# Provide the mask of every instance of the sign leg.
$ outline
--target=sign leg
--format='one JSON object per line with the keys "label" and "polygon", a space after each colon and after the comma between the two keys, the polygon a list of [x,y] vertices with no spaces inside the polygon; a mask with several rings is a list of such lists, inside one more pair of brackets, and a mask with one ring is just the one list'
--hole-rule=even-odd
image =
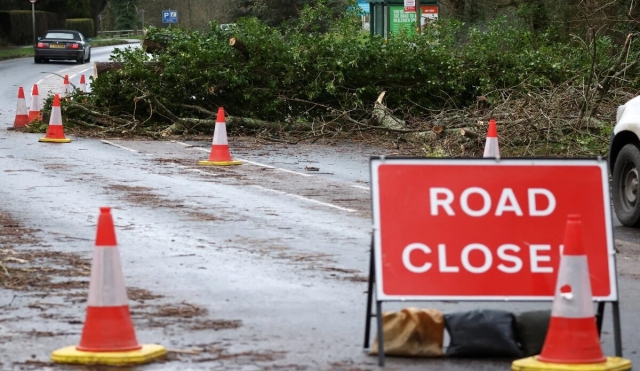
{"label": "sign leg", "polygon": [[613,319],[614,333],[615,354],[618,358],[623,356],[622,348],[621,331],[620,311],[619,308],[619,302],[615,300],[612,304]]}
{"label": "sign leg", "polygon": [[367,349],[369,348],[369,344],[371,324],[373,291],[374,283],[375,280],[374,277],[375,272],[374,271],[373,240],[370,252],[370,264],[368,286],[367,301],[366,320],[364,342],[364,348]]}
{"label": "sign leg", "polygon": [[377,322],[378,344],[378,358],[380,367],[384,366],[385,362],[384,345],[383,331],[382,316],[382,302],[376,299],[376,316]]}
{"label": "sign leg", "polygon": [[600,338],[601,334],[602,326],[603,322],[605,306],[606,302],[598,302],[596,317],[596,322],[598,331],[598,335]]}

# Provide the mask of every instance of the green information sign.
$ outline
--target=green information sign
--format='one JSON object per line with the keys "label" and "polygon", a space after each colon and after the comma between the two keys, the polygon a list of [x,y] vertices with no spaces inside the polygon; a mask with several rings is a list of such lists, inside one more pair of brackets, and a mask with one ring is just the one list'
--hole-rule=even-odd
{"label": "green information sign", "polygon": [[404,5],[399,6],[390,6],[389,29],[390,33],[398,33],[402,29],[406,29],[408,33],[413,34],[416,28],[416,12],[406,13],[404,11]]}

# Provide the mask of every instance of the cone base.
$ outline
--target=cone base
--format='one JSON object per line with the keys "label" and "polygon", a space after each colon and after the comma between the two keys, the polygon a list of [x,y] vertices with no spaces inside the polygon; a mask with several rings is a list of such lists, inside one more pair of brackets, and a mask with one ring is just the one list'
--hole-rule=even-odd
{"label": "cone base", "polygon": [[71,141],[72,140],[67,138],[63,139],[53,139],[44,137],[39,139],[39,142],[59,143],[70,143]]}
{"label": "cone base", "polygon": [[144,344],[141,349],[132,351],[118,352],[87,352],[77,350],[75,345],[59,349],[52,352],[51,357],[52,361],[56,363],[72,364],[95,365],[123,366],[147,363],[165,356],[167,354],[166,350],[163,346],[154,344]]}
{"label": "cone base", "polygon": [[514,371],[620,371],[631,370],[632,366],[631,361],[620,357],[606,357],[606,361],[601,363],[579,364],[565,364],[541,362],[537,358],[536,356],[526,358],[513,361],[511,369]]}
{"label": "cone base", "polygon": [[229,161],[212,161],[206,160],[204,161],[199,161],[198,164],[201,165],[225,166],[239,165],[242,164],[242,161],[235,160]]}

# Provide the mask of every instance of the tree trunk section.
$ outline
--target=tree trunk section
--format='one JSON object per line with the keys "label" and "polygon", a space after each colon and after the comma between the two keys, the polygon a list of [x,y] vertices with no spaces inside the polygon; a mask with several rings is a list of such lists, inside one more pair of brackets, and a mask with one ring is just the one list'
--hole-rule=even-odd
{"label": "tree trunk section", "polygon": [[[124,64],[123,62],[94,62],[94,78],[98,78],[100,74],[106,73],[111,71],[115,71],[119,70],[123,68]],[[145,62],[145,65],[152,67],[157,67],[161,65],[157,62]]]}
{"label": "tree trunk section", "polygon": [[250,54],[246,46],[241,41],[234,37],[231,37],[228,44],[241,53],[243,57],[247,60],[250,58]]}

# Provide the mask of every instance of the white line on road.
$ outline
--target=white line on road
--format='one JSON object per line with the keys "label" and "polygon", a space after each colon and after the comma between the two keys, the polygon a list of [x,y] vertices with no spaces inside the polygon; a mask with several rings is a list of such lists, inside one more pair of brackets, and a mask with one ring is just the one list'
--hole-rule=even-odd
{"label": "white line on road", "polygon": [[368,187],[356,185],[352,185],[353,188],[356,188],[368,191],[370,191],[370,188]]}
{"label": "white line on road", "polygon": [[140,153],[139,151],[120,145],[117,144],[107,140],[99,140],[102,142],[106,144],[111,145],[115,147],[129,151],[135,153]]}
{"label": "white line on road", "polygon": [[[312,175],[298,172],[286,169],[276,167],[244,159],[237,158],[239,159],[236,159],[253,165],[272,169],[283,172],[289,173],[306,177],[312,177]],[[192,147],[198,150],[204,151],[206,152],[210,152],[210,150],[198,147],[195,147],[187,143],[181,142],[176,141],[176,143],[186,146]]]}
{"label": "white line on road", "polygon": [[[342,207],[337,205],[332,204],[304,197],[304,196],[294,194],[272,189],[268,188],[258,185],[252,185],[255,187],[271,192],[279,194],[293,197],[309,202],[333,208],[344,211],[351,212],[356,212],[356,210]],[[126,150],[135,153],[141,154],[139,151],[117,144],[107,140],[101,140],[103,143],[114,146],[118,148]],[[205,174],[212,175],[216,175],[197,169],[188,169],[197,172],[201,172]],[[189,146],[188,144],[177,142],[178,143]],[[199,149],[198,146],[194,148]]]}
{"label": "white line on road", "polygon": [[312,199],[299,195],[285,192],[268,188],[258,185],[254,185],[254,187],[262,189],[270,192],[293,197],[309,202],[324,206],[325,206],[348,212],[356,212],[356,210],[342,207],[340,206]]}

